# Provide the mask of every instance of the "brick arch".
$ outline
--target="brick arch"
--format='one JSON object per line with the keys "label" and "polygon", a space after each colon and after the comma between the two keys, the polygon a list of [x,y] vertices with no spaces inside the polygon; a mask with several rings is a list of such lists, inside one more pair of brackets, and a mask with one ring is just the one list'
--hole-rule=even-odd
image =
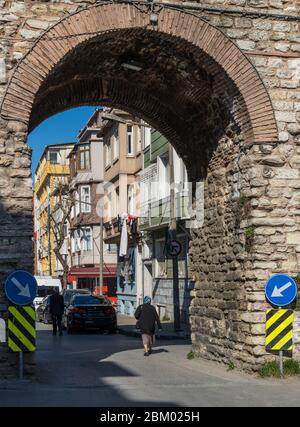
{"label": "brick arch", "polygon": [[[176,38],[178,50],[183,42],[188,42],[193,48],[201,50],[212,61],[206,68],[211,68],[217,63],[234,84],[238,91],[238,105],[236,109],[236,116],[245,133],[247,142],[254,143],[275,142],[277,138],[277,128],[272,106],[269,96],[256,70],[239,48],[226,36],[219,30],[198,17],[188,13],[165,7],[160,12],[157,27],[150,26],[149,15],[128,4],[110,4],[108,5],[95,5],[66,17],[42,35],[25,57],[19,63],[12,76],[5,94],[1,108],[1,118],[29,123],[36,96],[44,81],[57,65],[61,63],[68,53],[81,44],[90,40],[100,34],[105,34],[115,30],[136,29],[141,29]],[[222,81],[218,89],[222,90]]]}

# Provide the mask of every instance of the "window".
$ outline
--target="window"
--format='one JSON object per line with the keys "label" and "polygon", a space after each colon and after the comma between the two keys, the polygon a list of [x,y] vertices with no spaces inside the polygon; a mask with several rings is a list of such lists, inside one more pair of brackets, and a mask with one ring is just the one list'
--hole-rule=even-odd
{"label": "window", "polygon": [[58,164],[58,152],[52,151],[51,152],[50,150],[49,155],[50,164]]}
{"label": "window", "polygon": [[105,146],[105,165],[106,167],[110,165],[111,163],[111,147],[110,143]]}
{"label": "window", "polygon": [[76,175],[77,171],[76,154],[76,152],[73,152],[71,158],[71,166],[70,164],[71,172],[71,176],[74,177]]}
{"label": "window", "polygon": [[166,259],[165,248],[166,250],[166,244],[165,239],[156,239],[155,242],[155,277],[162,277],[166,278],[168,277],[172,277],[172,270],[168,270],[172,268],[172,260]]}
{"label": "window", "polygon": [[152,128],[143,126],[142,129],[142,133],[143,149],[147,148],[151,143],[151,129]]}
{"label": "window", "polygon": [[107,199],[107,216],[110,221],[112,218],[112,192],[110,192],[109,194],[108,192]]}
{"label": "window", "polygon": [[174,177],[174,181],[178,186],[174,187],[176,192],[186,190],[188,189],[188,180],[186,168],[182,159],[178,156],[177,152],[173,149]]}
{"label": "window", "polygon": [[142,143],[142,136],[141,127],[139,126],[137,126],[137,152],[140,152],[141,151]]}
{"label": "window", "polygon": [[74,238],[75,242],[75,252],[77,252],[81,251],[81,245],[80,234],[81,236],[80,230],[77,230],[76,229]]}
{"label": "window", "polygon": [[64,225],[63,231],[64,229],[63,233],[64,231],[64,236],[67,237],[68,235],[68,225],[66,222]]}
{"label": "window", "polygon": [[92,232],[91,227],[83,227],[81,228],[82,234],[82,249],[85,251],[91,251],[92,249]]}
{"label": "window", "polygon": [[80,212],[80,203],[78,191],[75,191],[74,195],[75,199],[75,216],[77,216]]}
{"label": "window", "polygon": [[169,180],[169,163],[167,158],[163,157],[159,157],[157,158],[158,166],[158,189],[159,199],[163,199],[169,196],[170,195]]}
{"label": "window", "polygon": [[132,155],[134,154],[133,149],[133,137],[132,126],[127,125],[127,155]]}
{"label": "window", "polygon": [[91,203],[90,190],[90,186],[85,186],[81,187],[81,212],[87,213],[91,212]]}
{"label": "window", "polygon": [[109,253],[117,253],[117,244],[106,244],[106,251]]}
{"label": "window", "polygon": [[134,215],[134,185],[129,185],[128,188],[128,207],[127,209],[129,214]]}
{"label": "window", "polygon": [[89,170],[90,168],[90,145],[88,144],[82,144],[84,145],[79,145],[78,154],[78,169],[81,170]]}
{"label": "window", "polygon": [[119,157],[119,138],[118,133],[112,136],[113,157],[113,159],[114,161],[118,159]]}
{"label": "window", "polygon": [[115,195],[114,211],[113,214],[115,218],[118,214],[119,212],[119,188],[116,188]]}

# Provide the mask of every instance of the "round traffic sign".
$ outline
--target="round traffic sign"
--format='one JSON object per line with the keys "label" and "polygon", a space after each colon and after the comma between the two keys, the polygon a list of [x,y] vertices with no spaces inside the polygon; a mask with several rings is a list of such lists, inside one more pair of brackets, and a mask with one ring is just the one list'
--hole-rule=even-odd
{"label": "round traffic sign", "polygon": [[181,252],[182,251],[182,247],[181,243],[177,240],[173,239],[173,241],[172,239],[168,245],[167,251],[170,256],[174,257],[178,256]]}
{"label": "round traffic sign", "polygon": [[37,294],[38,285],[36,280],[33,275],[25,271],[20,270],[12,273],[7,279],[5,283],[5,293],[7,297],[13,304],[23,306],[32,304],[33,301]]}
{"label": "round traffic sign", "polygon": [[288,305],[292,303],[297,297],[298,289],[297,284],[293,278],[285,274],[276,274],[271,277],[267,282],[265,288],[265,292],[267,300],[273,305],[280,307]]}

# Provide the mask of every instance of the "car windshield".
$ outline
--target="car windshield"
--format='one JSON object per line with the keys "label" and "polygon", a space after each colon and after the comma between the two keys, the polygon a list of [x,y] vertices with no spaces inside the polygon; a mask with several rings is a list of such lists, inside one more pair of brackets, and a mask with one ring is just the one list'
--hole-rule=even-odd
{"label": "car windshield", "polygon": [[59,291],[59,287],[57,286],[38,286],[38,292],[37,296],[40,297],[45,297],[54,293],[56,290]]}
{"label": "car windshield", "polygon": [[72,303],[75,305],[110,305],[109,301],[104,298],[91,296],[80,296],[77,295],[72,299]]}
{"label": "car windshield", "polygon": [[64,295],[64,299],[65,303],[69,303],[71,301],[72,297],[76,296],[74,295],[85,294],[85,295],[90,293],[88,292],[90,291],[77,290],[73,290],[75,291],[69,291],[69,292],[67,291]]}

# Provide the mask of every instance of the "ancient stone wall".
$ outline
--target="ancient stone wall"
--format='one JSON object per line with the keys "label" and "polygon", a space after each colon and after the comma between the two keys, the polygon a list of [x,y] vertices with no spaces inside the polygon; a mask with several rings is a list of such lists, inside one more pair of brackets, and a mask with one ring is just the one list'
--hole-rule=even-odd
{"label": "ancient stone wall", "polygon": [[[257,365],[266,357],[263,346],[265,310],[263,285],[269,275],[278,271],[298,275],[300,249],[300,194],[299,175],[300,153],[300,30],[299,5],[297,1],[266,0],[209,0],[198,2],[165,2],[193,13],[222,31],[252,63],[264,84],[268,96],[261,100],[263,85],[258,92],[251,76],[247,82],[248,66],[233,73],[238,59],[234,52],[223,60],[224,68],[244,95],[245,108],[250,111],[251,121],[241,129],[235,128],[220,136],[219,143],[208,155],[206,165],[200,164],[203,154],[194,135],[191,142],[194,146],[184,150],[199,153],[194,164],[201,172],[205,183],[205,220],[203,228],[194,231],[194,239],[191,245],[191,256],[195,281],[194,299],[191,310],[194,349],[197,354],[227,362],[231,360],[247,369]],[[43,80],[51,73],[52,65],[47,72],[39,68],[39,57],[32,62],[25,55],[30,52],[35,43],[51,26],[64,17],[92,5],[95,1],[0,1],[0,103],[9,87],[6,97],[5,112],[0,121],[0,276],[2,280],[15,268],[31,269],[33,253],[32,239],[32,193],[30,173],[30,151],[26,145],[27,121],[20,118],[28,116],[35,93],[36,79]],[[56,44],[56,54],[49,49],[47,66],[66,48],[62,38]],[[14,85],[8,85],[17,64],[21,64]],[[250,142],[245,136],[253,123],[251,132],[260,136]],[[74,25],[82,25],[87,33],[91,26],[74,21]],[[188,66],[182,64],[182,76],[189,73]],[[224,80],[220,80],[219,89],[224,89]],[[115,22],[116,16],[110,15],[109,22]],[[67,42],[75,45],[75,39],[70,37]],[[20,119],[12,120],[13,112]],[[271,121],[275,113],[276,125]],[[33,73],[31,78],[28,69]]]}

